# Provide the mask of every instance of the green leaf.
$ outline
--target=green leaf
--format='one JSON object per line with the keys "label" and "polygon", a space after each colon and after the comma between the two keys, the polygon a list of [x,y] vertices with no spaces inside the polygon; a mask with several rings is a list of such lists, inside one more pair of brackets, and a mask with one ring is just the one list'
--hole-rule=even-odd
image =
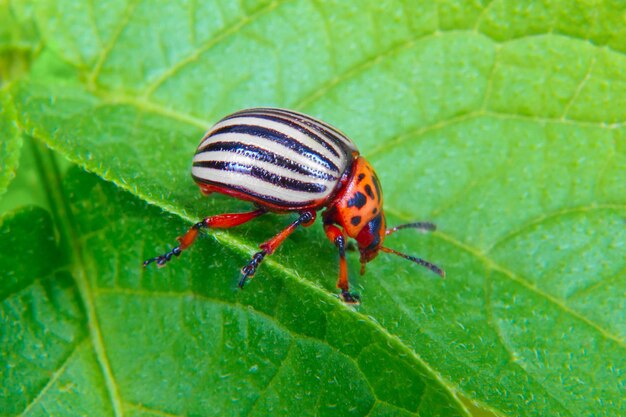
{"label": "green leaf", "polygon": [[[626,411],[622,398],[626,383],[626,332],[622,313],[626,305],[626,226],[626,81],[626,28],[620,3],[602,2],[594,7],[575,1],[529,2],[442,2],[333,4],[320,2],[170,3],[159,8],[141,1],[94,4],[68,1],[40,4],[37,15],[48,59],[38,64],[38,76],[14,90],[21,125],[72,160],[143,199],[187,221],[229,210],[240,210],[246,205],[224,198],[202,199],[189,178],[189,160],[203,130],[228,112],[248,106],[269,105],[295,108],[325,119],[348,133],[376,168],[385,188],[385,207],[390,225],[417,219],[435,220],[440,230],[431,236],[399,235],[389,239],[388,245],[439,263],[448,273],[444,282],[406,262],[381,255],[357,281],[364,303],[356,312],[339,308],[332,296],[337,257],[318,227],[293,236],[242,295],[229,293],[228,270],[235,274],[255,246],[286,222],[272,217],[240,231],[214,234],[225,247],[196,248],[166,271],[147,271],[148,282],[156,288],[178,289],[171,277],[202,265],[202,282],[210,282],[219,296],[267,313],[261,300],[271,284],[290,289],[294,295],[280,300],[282,326],[320,340],[326,338],[329,324],[341,327],[343,339],[398,340],[412,367],[502,415],[617,416]],[[119,254],[136,260],[162,252],[183,227],[169,225],[145,252]],[[402,404],[401,395],[385,394],[386,383],[371,382],[381,398],[393,397]],[[347,332],[353,323],[367,322],[367,331]],[[390,353],[382,343],[372,357]],[[141,297],[133,292],[120,308]],[[342,312],[341,319],[327,313],[329,307]],[[143,222],[137,231],[159,226]],[[369,369],[380,376],[382,367]]]}
{"label": "green leaf", "polygon": [[45,210],[33,207],[10,214],[0,220],[0,265],[3,275],[0,285],[0,338],[2,345],[0,356],[0,408],[3,416],[20,415],[28,416],[49,414],[68,415],[107,415],[106,410],[110,410],[102,377],[89,342],[85,316],[76,287],[56,243],[53,225],[50,215]]}
{"label": "green leaf", "polygon": [[17,175],[11,180],[6,192],[0,199],[0,213],[8,213],[27,206],[37,206],[43,208],[49,209],[49,202],[44,185],[46,183],[41,181],[40,174],[37,168],[36,157],[33,151],[33,146],[34,140],[28,137],[20,138],[21,148],[19,154],[19,161],[14,162]]}
{"label": "green leaf", "polygon": [[34,11],[33,5],[27,2],[19,2],[12,0],[3,0],[0,4],[0,50],[4,52],[10,50],[21,50],[26,51],[34,49],[38,42],[37,30],[33,16]]}
{"label": "green leaf", "polygon": [[[397,341],[376,334],[371,323],[359,320],[338,300],[332,301],[320,290],[302,294],[304,285],[285,272],[261,273],[256,290],[242,294],[228,283],[230,266],[245,260],[215,240],[207,240],[177,269],[144,272],[139,261],[146,251],[153,251],[160,236],[186,225],[174,216],[163,216],[159,209],[150,206],[94,176],[71,170],[62,193],[73,213],[67,231],[77,252],[71,266],[63,262],[56,244],[49,215],[41,209],[25,209],[7,217],[0,227],[1,247],[0,267],[9,274],[0,284],[3,348],[0,378],[4,390],[0,404],[6,415],[39,415],[44,413],[104,415],[267,415],[421,415],[438,416],[467,415],[455,403]],[[220,285],[209,277],[219,277],[225,285]],[[299,305],[300,314],[294,317],[294,305]]]}
{"label": "green leaf", "polygon": [[18,78],[22,75],[27,72],[31,60],[37,49],[40,45],[35,23],[33,19],[33,5],[26,2],[15,1],[11,0],[0,1],[0,86],[1,86],[14,79]]}
{"label": "green leaf", "polygon": [[17,114],[16,116],[14,105],[5,91],[0,90],[0,191],[0,196],[6,192],[9,184],[15,176],[15,172],[17,168],[20,156],[20,152],[22,145],[22,138],[16,123]]}

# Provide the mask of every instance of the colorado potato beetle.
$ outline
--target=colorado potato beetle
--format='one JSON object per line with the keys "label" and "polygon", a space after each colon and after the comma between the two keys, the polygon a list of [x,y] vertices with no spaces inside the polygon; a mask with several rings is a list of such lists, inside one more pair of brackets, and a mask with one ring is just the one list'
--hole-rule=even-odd
{"label": "colorado potato beetle", "polygon": [[179,245],[163,255],[144,261],[144,267],[155,261],[160,267],[189,247],[203,228],[232,228],[269,212],[283,213],[298,212],[299,217],[276,235],[260,245],[260,249],[242,269],[239,284],[240,289],[252,277],[265,257],[272,254],[290,234],[300,226],[307,227],[314,223],[317,211],[322,209],[323,226],[327,237],[337,247],[339,254],[339,274],[337,286],[341,291],[340,296],[345,303],[358,303],[359,296],[350,292],[345,255],[348,237],[355,239],[360,253],[361,275],[365,270],[365,265],[376,257],[380,251],[397,255],[425,267],[442,276],[445,272],[434,264],[383,246],[384,238],[405,227],[432,231],[436,227],[430,222],[408,223],[387,230],[383,208],[382,187],[373,168],[359,153],[354,143],[337,129],[319,120],[294,111],[275,108],[253,108],[236,112],[223,118],[208,131],[202,139],[194,155],[191,174],[203,194],[220,193],[251,202],[256,206],[255,210],[243,213],[220,214],[206,218],[192,226],[185,235],[178,239]]}

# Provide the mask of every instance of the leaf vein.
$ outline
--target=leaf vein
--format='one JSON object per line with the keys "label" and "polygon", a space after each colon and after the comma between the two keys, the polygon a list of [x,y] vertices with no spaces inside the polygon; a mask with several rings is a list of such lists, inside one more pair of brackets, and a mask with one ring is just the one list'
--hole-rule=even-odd
{"label": "leaf vein", "polygon": [[19,416],[21,417],[25,416],[32,410],[34,406],[38,404],[47,392],[54,384],[60,377],[69,365],[71,361],[83,345],[89,338],[86,336],[79,341],[78,341],[66,358],[63,361],[60,367],[53,373],[51,377],[39,393],[27,406],[24,410]]}
{"label": "leaf vein", "polygon": [[[507,339],[503,333],[500,326],[496,323],[491,301],[491,272],[485,277],[485,296],[487,319],[487,323],[494,331],[500,341],[503,348],[509,355],[510,363],[523,372],[530,380],[537,381],[540,387],[544,388],[544,385],[524,367],[517,354],[515,353]],[[569,408],[565,406],[560,398],[555,395],[551,389],[542,389],[545,394],[552,399],[571,415],[569,412]]]}
{"label": "leaf vein", "polygon": [[53,217],[58,226],[62,241],[67,241],[71,255],[75,261],[75,265],[73,269],[73,278],[76,285],[87,316],[87,326],[99,367],[105,382],[112,408],[116,417],[123,416],[118,388],[113,377],[104,346],[92,295],[92,290],[86,274],[86,265],[76,227],[67,198],[60,190],[62,189],[60,171],[57,165],[54,154],[49,150],[40,149],[41,145],[33,147],[41,180],[51,185],[46,190],[48,194],[48,198],[53,209]]}
{"label": "leaf vein", "polygon": [[260,391],[257,397],[252,404],[249,409],[245,414],[246,417],[250,416],[258,404],[260,400],[267,392],[271,387],[274,382],[285,364],[289,359],[291,355],[294,344],[294,338],[291,338],[287,351],[285,355],[282,359],[276,371],[269,380],[265,387]]}
{"label": "leaf vein", "polygon": [[[251,309],[249,307],[236,302],[231,302],[215,298],[189,290],[180,292],[170,291],[148,291],[141,289],[113,288],[101,288],[95,291],[103,295],[111,294],[115,296],[119,294],[148,297],[189,297],[209,302],[241,311],[248,314],[253,313],[273,323],[289,335],[294,339],[310,340],[316,342],[324,342],[324,340],[318,339],[308,335],[299,333],[294,330],[283,325],[274,317],[262,311]],[[377,398],[374,388],[371,385],[369,380],[363,372],[356,358],[350,356],[331,345],[325,345],[334,352],[344,357],[352,363],[367,385],[376,401],[383,403],[388,403]],[[425,369],[433,373],[432,377],[438,380],[441,386],[445,389],[452,391],[453,389],[451,385],[440,377],[420,358],[417,362],[423,365]],[[419,358],[415,352],[407,346],[396,336],[392,335],[385,330],[383,334],[388,338],[396,341],[415,358]],[[372,326],[379,325],[360,313],[355,313],[362,316],[367,324]],[[277,268],[287,276],[291,275],[288,271],[288,269]],[[344,305],[335,297],[329,297],[335,302],[342,306]],[[289,350],[280,366],[281,368],[290,352]],[[289,347],[290,351],[294,341],[292,341]],[[278,371],[272,378],[273,381],[278,373]],[[267,385],[263,392],[267,391]]]}
{"label": "leaf vein", "polygon": [[578,85],[569,101],[565,105],[560,119],[566,120],[567,115],[575,101],[577,100],[584,87],[585,87],[591,77],[594,68],[597,60],[596,54],[594,54],[588,67],[586,73],[581,80]]}
{"label": "leaf vein", "polygon": [[182,417],[182,414],[175,414],[167,412],[162,410],[151,408],[141,404],[125,401],[123,404],[124,406],[140,411],[165,417]]}
{"label": "leaf vein", "polygon": [[587,121],[568,119],[540,117],[500,112],[478,110],[467,113],[446,118],[429,125],[416,128],[399,134],[387,140],[381,140],[383,144],[368,152],[368,157],[371,159],[390,151],[402,144],[406,142],[424,135],[430,132],[442,129],[448,126],[483,117],[491,117],[506,120],[514,120],[548,124],[554,123],[559,124],[599,128],[612,130],[626,126],[626,120],[609,124],[602,122]]}
{"label": "leaf vein", "polygon": [[[446,34],[459,33],[468,33],[483,37],[491,41],[497,51],[502,45],[523,39],[544,36],[552,34],[552,32],[537,33],[504,40],[496,40],[488,34],[476,31],[458,30],[437,30],[427,34],[418,34],[403,41],[392,45],[388,48],[384,50],[367,57],[363,60],[358,62],[339,75],[332,78],[311,89],[308,94],[292,103],[291,107],[298,109],[302,109],[314,102],[323,96],[338,85],[365,71],[365,70],[378,64],[386,62],[383,58],[399,53],[416,45],[417,43]],[[612,51],[617,54],[624,54],[607,46],[590,43],[596,48],[604,47]],[[559,34],[558,36],[562,36],[576,40],[589,42],[588,39],[577,38],[572,36]],[[485,94],[484,103],[486,104],[488,96]],[[568,120],[561,116],[564,121]],[[491,70],[495,70],[495,65]],[[488,84],[489,92],[490,88]]]}
{"label": "leaf vein", "polygon": [[475,30],[473,31],[479,32],[479,28],[481,24],[487,15],[498,1],[499,0],[491,0],[483,9],[480,14],[476,19],[473,29]]}
{"label": "leaf vein", "polygon": [[486,254],[493,252],[498,247],[510,241],[516,237],[522,234],[529,229],[554,218],[565,216],[573,214],[586,213],[597,211],[607,211],[611,210],[626,211],[626,205],[612,204],[593,204],[567,208],[548,213],[545,213],[524,223],[497,240],[482,252]]}
{"label": "leaf vein", "polygon": [[99,76],[104,63],[110,54],[121,34],[129,23],[136,7],[140,0],[130,0],[124,12],[124,15],[111,38],[104,49],[102,51],[88,78],[88,84],[94,87]]}
{"label": "leaf vein", "polygon": [[588,286],[580,288],[573,292],[567,295],[567,299],[569,300],[582,297],[584,295],[586,295],[598,289],[609,285],[618,281],[623,280],[626,275],[626,265],[614,274],[607,278],[594,283]]}
{"label": "leaf vein", "polygon": [[540,289],[524,278],[516,274],[512,271],[500,265],[477,249],[456,239],[450,235],[445,234],[441,232],[435,232],[438,237],[447,242],[464,250],[483,262],[486,265],[492,269],[497,271],[510,280],[519,284],[555,306],[565,313],[578,320],[586,324],[592,328],[603,337],[614,342],[623,349],[626,349],[626,342],[613,334],[595,322],[585,317],[580,313],[569,307],[561,300]]}
{"label": "leaf vein", "polygon": [[282,3],[277,0],[272,2],[267,6],[249,15],[245,15],[235,23],[225,28],[214,36],[205,44],[166,70],[148,86],[143,90],[143,97],[149,97],[168,79],[172,77],[183,68],[195,61],[202,55],[226,38],[265,15],[276,9]]}

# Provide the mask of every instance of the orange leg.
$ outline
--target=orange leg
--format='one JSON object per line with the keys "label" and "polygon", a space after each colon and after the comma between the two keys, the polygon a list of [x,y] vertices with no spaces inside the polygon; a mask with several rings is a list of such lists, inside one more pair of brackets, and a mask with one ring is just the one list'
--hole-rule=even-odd
{"label": "orange leg", "polygon": [[347,264],[345,256],[346,244],[346,238],[344,232],[336,226],[331,224],[324,225],[324,229],[328,239],[338,248],[340,257],[339,264],[339,275],[337,283],[337,287],[341,290],[340,298],[346,303],[351,304],[359,304],[359,296],[349,292],[349,285],[347,269]]}
{"label": "orange leg", "polygon": [[229,228],[238,226],[247,222],[265,213],[266,209],[259,209],[251,212],[241,213],[229,213],[208,217],[195,224],[188,230],[184,236],[178,238],[179,245],[162,255],[144,261],[143,265],[146,266],[155,261],[159,267],[165,266],[166,263],[171,260],[173,256],[178,257],[183,251],[193,244],[198,235],[200,229],[205,228]]}
{"label": "orange leg", "polygon": [[298,226],[310,226],[315,220],[317,214],[313,211],[307,211],[301,213],[298,219],[293,222],[275,236],[260,245],[261,251],[254,254],[251,261],[247,265],[242,268],[241,273],[242,274],[238,285],[242,289],[248,279],[253,277],[258,267],[267,255],[271,255]]}

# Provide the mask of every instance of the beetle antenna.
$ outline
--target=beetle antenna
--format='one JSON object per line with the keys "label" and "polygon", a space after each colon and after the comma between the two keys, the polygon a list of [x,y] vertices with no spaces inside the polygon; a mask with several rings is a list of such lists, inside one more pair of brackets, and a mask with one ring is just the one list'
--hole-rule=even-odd
{"label": "beetle antenna", "polygon": [[417,257],[411,256],[389,248],[385,247],[379,248],[384,252],[394,254],[403,258],[411,261],[428,269],[444,278],[445,276],[445,271],[434,264]]}
{"label": "beetle antenna", "polygon": [[436,230],[436,225],[430,222],[416,222],[410,223],[400,225],[386,230],[386,235],[390,235],[401,229],[412,228],[417,229],[424,232],[431,232]]}

